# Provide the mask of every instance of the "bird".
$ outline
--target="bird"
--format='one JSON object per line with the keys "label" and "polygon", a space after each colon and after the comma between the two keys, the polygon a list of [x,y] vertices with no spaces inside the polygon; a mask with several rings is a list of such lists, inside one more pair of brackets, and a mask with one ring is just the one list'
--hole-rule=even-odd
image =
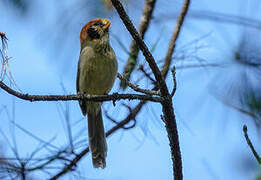
{"label": "bird", "polygon": [[[100,95],[107,95],[112,88],[117,74],[118,66],[115,53],[109,42],[109,29],[111,22],[107,19],[94,19],[89,22],[81,29],[80,36],[80,41],[81,47],[76,80],[76,86],[77,94]],[[79,104],[83,115],[88,117],[88,132],[89,146],[91,151],[93,167],[96,168],[106,168],[107,145],[103,122],[101,108],[102,102],[93,102],[80,99]]]}

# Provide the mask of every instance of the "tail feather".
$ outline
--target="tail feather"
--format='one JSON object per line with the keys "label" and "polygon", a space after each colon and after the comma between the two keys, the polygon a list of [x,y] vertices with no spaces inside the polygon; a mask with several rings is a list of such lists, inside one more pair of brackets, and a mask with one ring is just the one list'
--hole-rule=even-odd
{"label": "tail feather", "polygon": [[106,163],[105,159],[107,155],[107,147],[106,140],[103,123],[101,111],[101,108],[98,113],[99,114],[96,114],[88,113],[88,125],[89,145],[91,150],[93,166],[96,168],[100,168],[98,167],[104,168],[106,167]]}

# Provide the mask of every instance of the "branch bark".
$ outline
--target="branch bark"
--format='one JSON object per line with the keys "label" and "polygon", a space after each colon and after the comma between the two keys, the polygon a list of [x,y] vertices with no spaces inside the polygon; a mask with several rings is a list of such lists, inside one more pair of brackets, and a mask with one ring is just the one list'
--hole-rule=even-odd
{"label": "branch bark", "polygon": [[[160,89],[161,94],[162,98],[157,97],[158,101],[155,102],[161,102],[163,109],[164,114],[163,119],[167,130],[170,143],[172,159],[173,163],[173,171],[175,179],[182,179],[182,166],[178,135],[175,117],[173,108],[172,103],[172,98],[168,90],[165,80],[164,73],[160,72],[155,60],[133,25],[130,20],[122,6],[119,0],[111,0],[114,6],[118,12],[125,25],[132,36],[136,43],[143,53],[157,81],[158,86],[153,89],[154,90]],[[123,98],[129,99],[125,95],[113,94],[105,97],[99,96],[89,96],[69,95],[69,97],[59,96],[49,96],[42,100],[52,101],[63,100],[58,98],[64,97],[66,101],[67,100],[77,100],[83,98],[92,101],[96,101],[113,100],[114,102],[113,96],[119,95]],[[106,134],[107,136],[119,129],[126,124],[135,117],[142,107],[149,99],[143,99],[139,105],[134,109],[133,114],[131,113],[128,115],[129,119],[126,119],[115,126],[110,130]],[[76,156],[76,158],[58,174],[58,177],[73,169],[71,168],[89,151],[87,147],[86,149]],[[31,96],[27,94],[23,94],[15,91],[15,95],[20,98],[24,98],[26,100],[34,101],[38,98],[44,98],[40,96]],[[145,95],[137,95],[141,98],[147,97],[151,98],[151,96]],[[9,90],[13,90],[6,86],[7,87],[6,91],[10,93]],[[174,47],[172,52],[173,54]],[[71,98],[73,99],[66,99]]]}
{"label": "branch bark", "polygon": [[189,6],[190,2],[190,0],[185,0],[180,14],[178,18],[177,23],[175,27],[169,44],[167,54],[165,58],[164,64],[162,69],[162,73],[165,78],[170,67],[172,56],[172,55],[174,51],[176,46],[176,42],[180,33],[180,31],[184,21],[184,19],[188,11]]}
{"label": "branch bark", "polygon": [[120,94],[116,93],[109,95],[34,95],[24,94],[19,92],[12,89],[6,85],[1,81],[0,82],[0,87],[4,90],[10,94],[15,96],[21,99],[33,102],[34,101],[63,101],[78,100],[83,99],[89,101],[97,101],[101,102],[106,101],[116,101],[122,99],[135,100],[147,100],[155,102],[161,102],[163,99],[160,97],[156,97],[149,95],[129,94]]}
{"label": "branch bark", "polygon": [[[167,131],[170,144],[172,160],[173,164],[173,171],[174,179],[179,180],[183,179],[182,168],[181,152],[180,151],[178,134],[175,116],[172,102],[172,98],[169,92],[165,81],[154,59],[154,58],[141,38],[132,23],[119,0],[111,0],[113,5],[117,11],[119,15],[126,27],[141,50],[153,73],[158,83],[160,91],[164,99],[161,103],[164,116],[163,121],[164,119],[165,126]],[[181,15],[182,16],[181,21],[181,25],[179,25],[179,29],[180,29],[189,6],[191,0],[185,0],[182,10]],[[176,35],[178,35],[180,30],[178,30]],[[174,47],[172,51],[173,54]]]}
{"label": "branch bark", "polygon": [[244,124],[243,129],[244,135],[247,143],[251,150],[259,165],[260,163],[261,165],[261,159],[257,152],[256,151],[248,135],[247,130],[247,126],[245,125]]}
{"label": "branch bark", "polygon": [[[110,136],[112,134],[123,127],[127,124],[133,119],[135,118],[137,114],[141,109],[146,102],[147,101],[141,101],[132,111],[125,119],[121,121],[116,125],[112,128],[106,132],[106,137]],[[73,170],[73,166],[74,168],[78,162],[89,152],[89,147],[87,147],[78,154],[75,157],[70,163],[64,166],[63,170],[59,172],[54,176],[51,178],[49,179],[51,180],[55,180],[59,178],[68,172]]]}
{"label": "branch bark", "polygon": [[163,96],[169,94],[168,89],[164,80],[162,76],[154,58],[146,45],[140,36],[130,19],[119,0],[111,0],[113,5],[117,11],[120,17],[131,35],[136,42],[138,46],[142,52],[152,71],[160,87],[160,90]]}
{"label": "branch bark", "polygon": [[[142,39],[144,38],[145,33],[147,30],[149,26],[150,22],[152,18],[152,14],[155,6],[156,0],[145,0],[145,3],[140,21],[139,28],[139,33]],[[137,63],[137,59],[139,51],[138,47],[134,39],[131,41],[130,50],[130,55],[126,64],[124,68],[123,76],[128,80],[130,79],[131,74],[133,71]],[[121,81],[121,84],[120,84],[123,89],[125,89],[127,85],[124,81]]]}
{"label": "branch bark", "polygon": [[118,73],[117,76],[117,77],[123,81],[132,89],[137,92],[139,92],[150,95],[156,95],[160,96],[161,95],[158,91],[143,89],[139,88],[138,85],[135,85],[128,81],[125,77]]}

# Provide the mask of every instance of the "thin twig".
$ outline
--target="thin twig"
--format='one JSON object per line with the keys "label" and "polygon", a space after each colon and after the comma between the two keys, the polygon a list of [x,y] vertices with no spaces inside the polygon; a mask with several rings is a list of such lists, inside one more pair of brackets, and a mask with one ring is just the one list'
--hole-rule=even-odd
{"label": "thin twig", "polygon": [[161,94],[160,92],[152,90],[148,90],[139,88],[138,85],[135,85],[128,81],[125,77],[118,73],[117,76],[120,80],[125,81],[126,84],[135,91],[143,93],[149,95],[156,95],[160,96]]}
{"label": "thin twig", "polygon": [[254,118],[260,121],[261,123],[261,118],[256,114],[254,112],[248,111],[242,108],[235,105],[234,105],[225,99],[217,96],[215,96],[216,98],[220,100],[220,101],[226,105],[230,106],[231,107],[241,113],[245,114]]}
{"label": "thin twig", "polygon": [[175,66],[171,69],[173,80],[173,89],[171,93],[171,97],[173,97],[175,94],[177,88],[176,75],[176,71]]}
{"label": "thin twig", "polygon": [[87,101],[96,101],[100,102],[107,101],[116,101],[122,99],[134,100],[135,99],[143,100],[147,100],[155,102],[161,102],[163,98],[159,97],[153,97],[148,95],[128,94],[120,94],[116,93],[109,95],[84,95],[86,94],[78,95],[34,95],[24,94],[16,91],[12,89],[0,81],[0,87],[7,92],[21,99],[31,101],[31,102],[36,101],[61,101],[78,100],[83,99]]}
{"label": "thin twig", "polygon": [[[156,78],[160,83],[160,87],[161,91],[165,91],[165,95],[169,95],[165,82],[158,72],[159,72],[154,60],[144,43],[143,41],[141,44],[138,43],[142,48],[144,55],[149,63],[150,67],[151,67]],[[172,102],[168,100],[166,101],[165,101],[163,105],[165,109],[164,111],[164,115],[168,117],[166,121],[169,122],[174,119],[174,123],[175,123],[175,119],[172,106]],[[62,173],[63,174],[71,170],[76,164],[89,150],[87,147],[86,149],[76,156],[76,158],[68,165],[72,165],[71,167],[69,166],[65,166],[66,172]],[[132,112],[134,112],[134,114],[130,114],[128,117],[132,118],[135,117],[142,107],[147,101],[142,101]],[[109,131],[107,132],[107,136],[119,129],[121,125],[124,125],[124,123],[129,122],[129,118],[128,121],[123,121],[121,122]],[[166,123],[166,127],[168,131],[168,134],[171,132],[168,130],[175,130],[174,131],[174,136],[176,132],[176,137],[174,137],[177,141],[178,144],[177,128],[176,127],[172,128],[174,127],[168,129],[169,124]],[[175,145],[174,143],[174,151],[171,144],[171,147],[172,152],[178,150],[179,152],[179,146],[177,149],[177,144]],[[77,98],[86,98],[90,97],[91,98],[90,96],[81,96]],[[173,159],[178,159],[181,157],[177,156],[173,157],[171,158]],[[172,109],[169,113],[166,113],[166,110],[170,108],[171,109]],[[173,137],[169,136],[170,142],[171,143],[172,143]],[[174,170],[178,172],[177,173],[180,173],[179,169],[176,170],[176,166]],[[138,39],[133,38],[137,41],[139,41],[139,37],[137,36]],[[176,165],[180,167],[181,164]],[[181,179],[182,177],[182,170],[181,172]],[[131,34],[135,37],[135,34]],[[35,99],[31,99],[32,102]],[[133,32],[135,33],[135,31],[131,31]],[[165,107],[170,107],[168,108]]]}
{"label": "thin twig", "polygon": [[250,148],[258,163],[261,164],[261,159],[257,152],[256,151],[251,141],[248,136],[247,130],[247,126],[245,124],[243,127],[244,135],[248,145]]}
{"label": "thin twig", "polygon": [[[152,14],[155,6],[156,0],[145,0],[145,3],[140,21],[139,28],[139,33],[142,39],[143,39],[146,32],[149,26],[150,22],[152,18]],[[136,40],[132,40],[130,47],[130,55],[126,64],[124,68],[123,76],[128,80],[130,79],[131,74],[133,71],[137,63],[137,59],[139,51],[138,47],[135,41]],[[121,86],[124,90],[126,87],[126,85],[124,81],[121,81]]]}
{"label": "thin twig", "polygon": [[[119,0],[111,0],[113,5],[117,11],[119,15],[126,27],[141,50],[153,73],[159,85],[160,92],[165,99],[161,103],[165,121],[165,125],[167,132],[170,144],[171,151],[171,155],[173,166],[173,171],[174,179],[179,180],[183,180],[182,165],[181,153],[180,151],[179,140],[176,121],[174,112],[173,107],[171,94],[170,96],[169,92],[165,80],[164,80],[166,75],[162,74],[161,73],[151,53],[148,49],[144,42],[140,37],[137,31],[130,20],[123,7]],[[187,12],[191,0],[185,0],[181,13],[181,22],[179,26],[180,29],[183,22],[184,18]],[[177,33],[178,35],[180,30],[178,30]],[[165,71],[166,73],[169,68]],[[171,54],[172,56],[173,50]]]}
{"label": "thin twig", "polygon": [[243,16],[234,15],[231,13],[229,14],[216,12],[212,11],[200,10],[194,11],[196,10],[192,11],[191,12],[189,16],[191,18],[193,18],[197,20],[210,20],[211,22],[216,21],[214,22],[222,23],[239,25],[245,27],[249,27],[254,28],[260,30],[261,28],[261,21],[258,19],[251,18]]}
{"label": "thin twig", "polygon": [[166,83],[165,82],[162,76],[154,58],[146,45],[140,36],[130,19],[119,0],[110,0],[117,11],[119,15],[129,32],[132,36],[138,46],[142,52],[152,71],[156,79],[159,84],[160,88],[160,90],[163,96],[169,94]]}
{"label": "thin twig", "polygon": [[48,165],[53,162],[59,159],[63,159],[59,157],[61,156],[60,155],[64,152],[63,151],[59,151],[55,156],[49,157],[47,158],[46,162],[43,163],[34,167],[28,168],[26,168],[26,171],[33,171],[43,169]]}
{"label": "thin twig", "polygon": [[[122,129],[127,130],[134,128],[136,125],[136,119],[132,119],[133,123],[133,124],[127,127],[125,125],[121,127]],[[105,113],[106,118],[107,118],[115,124],[116,124],[116,125],[120,123],[121,122],[119,122],[111,117],[106,110]],[[123,104],[123,106],[127,107],[129,111],[130,114],[132,111],[131,107],[127,106],[128,105]]]}
{"label": "thin twig", "polygon": [[[141,101],[131,112],[125,119],[121,121],[116,125],[112,128],[106,132],[106,137],[110,136],[113,133],[120,129],[125,125],[129,123],[132,119],[136,117],[137,114],[146,102],[147,101]],[[65,165],[63,169],[51,178],[49,179],[51,180],[55,180],[59,178],[68,172],[72,170],[75,165],[76,167],[76,165],[82,158],[83,157],[89,152],[89,147],[87,147],[78,154],[75,157],[70,163]]]}
{"label": "thin twig", "polygon": [[144,70],[144,66],[142,65],[140,65],[138,69],[139,70],[151,81],[152,81],[153,85],[154,84],[157,82],[150,76],[151,75]]}
{"label": "thin twig", "polygon": [[[169,141],[170,141],[171,155],[173,166],[174,179],[177,180],[181,180],[183,179],[181,154],[180,150],[178,133],[175,115],[173,109],[168,107],[173,107],[172,102],[169,98],[169,100],[162,103],[164,116],[163,118],[168,135]],[[172,60],[172,56],[176,46],[176,41],[180,33],[181,28],[182,26],[190,4],[190,0],[184,0],[184,3],[180,14],[177,21],[177,24],[174,29],[168,48],[167,54],[165,58],[165,60],[161,73],[165,80]],[[174,87],[173,94],[169,95],[171,99],[173,97],[176,90],[176,77],[174,77]],[[175,74],[175,72],[172,73]]]}
{"label": "thin twig", "polygon": [[2,44],[2,48],[0,50],[1,57],[2,61],[2,65],[0,66],[2,66],[0,70],[1,71],[0,74],[0,81],[3,81],[6,75],[9,79],[11,84],[12,84],[19,90],[20,90],[16,83],[15,82],[15,81],[12,75],[9,65],[9,60],[11,59],[8,55],[8,44],[7,40],[8,40],[5,34],[6,33],[0,32],[0,35]]}
{"label": "thin twig", "polygon": [[197,68],[203,68],[210,67],[214,68],[212,67],[217,67],[221,68],[226,66],[227,65],[229,64],[223,64],[213,63],[209,63],[207,64],[191,64],[183,65],[175,66],[175,69],[178,70],[182,69]]}
{"label": "thin twig", "polygon": [[170,42],[168,48],[167,54],[165,58],[165,62],[162,69],[162,74],[164,77],[166,76],[170,66],[172,58],[172,56],[176,46],[176,42],[179,36],[182,25],[183,25],[184,19],[188,11],[189,6],[190,2],[190,0],[185,0],[180,14],[178,18],[177,23],[175,26]]}
{"label": "thin twig", "polygon": [[[104,114],[106,117],[108,119],[115,124],[118,124],[119,122],[110,116],[106,110],[104,113]],[[126,130],[128,127],[126,129],[123,125],[122,129]]]}

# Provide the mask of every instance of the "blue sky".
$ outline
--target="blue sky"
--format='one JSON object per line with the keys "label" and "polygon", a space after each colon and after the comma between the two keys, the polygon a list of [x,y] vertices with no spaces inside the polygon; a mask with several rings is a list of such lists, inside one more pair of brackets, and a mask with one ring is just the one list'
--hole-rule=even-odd
{"label": "blue sky", "polygon": [[[179,131],[183,165],[184,179],[235,179],[242,180],[255,178],[258,173],[258,166],[245,141],[242,130],[243,124],[247,124],[250,136],[258,151],[260,147],[259,130],[252,119],[223,104],[220,100],[216,98],[215,93],[227,94],[225,82],[239,83],[237,66],[218,67],[183,69],[177,71],[177,79],[178,85],[177,92],[173,100]],[[65,94],[62,84],[68,94],[75,93],[75,83],[80,44],[79,43],[79,33],[83,25],[93,18],[103,17],[111,19],[111,43],[116,52],[119,64],[119,72],[121,72],[128,56],[113,36],[117,36],[128,49],[131,37],[115,12],[105,12],[97,10],[95,16],[91,10],[95,5],[90,6],[86,12],[76,10],[80,7],[70,8],[75,4],[68,0],[62,4],[53,2],[36,0],[32,3],[27,15],[23,16],[16,12],[10,7],[0,6],[0,14],[1,18],[0,31],[6,33],[8,39],[10,62],[10,68],[15,81],[22,92],[32,94]],[[167,136],[164,126],[160,119],[161,109],[160,105],[148,104],[137,117],[137,126],[133,129],[126,131],[120,130],[108,138],[108,148],[107,167],[103,170],[92,169],[90,154],[85,156],[78,165],[80,176],[67,175],[61,179],[95,179],[118,180],[148,179],[153,180],[164,179],[172,179],[172,165]],[[175,56],[176,66],[199,63],[197,58],[205,59],[201,63],[231,63],[234,49],[241,34],[241,26],[218,23],[211,21],[190,19],[186,20],[179,39]],[[59,147],[68,144],[63,114],[61,109],[66,107],[64,102],[27,102],[13,97],[0,89],[0,107],[6,106],[11,117],[16,123],[37,136],[47,141],[55,138],[52,144]],[[145,37],[149,47],[153,46],[161,35],[157,47],[153,54],[156,59],[164,58],[169,39],[173,29],[175,21],[175,15],[179,10],[183,1],[158,1],[152,25]],[[196,3],[192,1],[190,11],[197,11],[202,10],[258,18],[257,9],[254,5],[258,2],[242,1],[206,1],[202,0]],[[20,157],[28,157],[37,146],[39,142],[27,135],[18,128],[14,128],[7,115],[3,110],[0,115],[1,125],[0,129],[11,140],[14,131]],[[87,145],[87,122],[82,116],[77,102],[68,102],[69,108],[69,115],[72,125],[72,130],[74,135],[83,129],[78,138],[86,141],[83,146]],[[109,109],[111,116],[119,120],[123,119],[128,111],[124,108],[120,108],[120,104],[125,101],[119,101],[115,109],[110,102],[105,103],[104,107]],[[137,0],[127,7],[128,12],[136,25],[139,21],[143,1]],[[8,157],[13,157],[12,152],[2,136],[3,149]],[[48,175],[38,172],[31,176],[46,179]],[[113,124],[108,119],[104,118],[105,128],[109,129]],[[173,83],[170,74],[166,82],[171,89]],[[112,92],[119,91],[119,80],[117,80]],[[46,150],[40,151],[37,157],[41,157],[47,154]],[[148,81],[141,81],[139,85],[147,88]],[[138,72],[132,79],[134,81],[142,74]],[[136,101],[127,101],[132,106],[136,105]],[[139,55],[140,62],[145,62],[141,54]],[[201,39],[195,43],[189,43],[196,39]],[[52,174],[57,170],[51,170]]]}

